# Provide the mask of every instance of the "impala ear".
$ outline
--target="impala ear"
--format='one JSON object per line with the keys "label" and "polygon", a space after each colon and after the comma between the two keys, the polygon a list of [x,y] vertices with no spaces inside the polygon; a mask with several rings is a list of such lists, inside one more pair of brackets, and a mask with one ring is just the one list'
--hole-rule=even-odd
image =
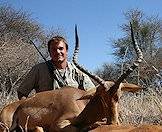
{"label": "impala ear", "polygon": [[128,83],[122,83],[122,85],[121,90],[124,91],[133,92],[134,93],[139,91],[142,90],[142,87],[139,86],[134,84]]}
{"label": "impala ear", "polygon": [[82,97],[77,100],[80,100],[91,99],[94,95],[96,92],[96,88],[91,88],[90,90],[86,91],[86,92]]}

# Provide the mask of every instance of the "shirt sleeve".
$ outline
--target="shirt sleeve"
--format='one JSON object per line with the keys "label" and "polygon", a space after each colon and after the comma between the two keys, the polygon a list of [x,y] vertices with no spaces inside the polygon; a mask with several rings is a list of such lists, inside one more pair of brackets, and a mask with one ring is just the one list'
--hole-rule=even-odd
{"label": "shirt sleeve", "polygon": [[27,97],[31,91],[37,87],[36,84],[39,84],[37,83],[38,79],[38,67],[36,66],[34,66],[29,72],[26,76],[25,78],[20,85],[20,86],[17,90],[18,94],[20,92],[22,94]]}
{"label": "shirt sleeve", "polygon": [[68,63],[68,65],[71,70],[70,70],[72,73],[73,78],[77,81],[78,85],[78,88],[81,89],[86,90],[86,91],[90,89],[95,87],[95,86],[89,76],[84,73],[77,68],[73,63]]}

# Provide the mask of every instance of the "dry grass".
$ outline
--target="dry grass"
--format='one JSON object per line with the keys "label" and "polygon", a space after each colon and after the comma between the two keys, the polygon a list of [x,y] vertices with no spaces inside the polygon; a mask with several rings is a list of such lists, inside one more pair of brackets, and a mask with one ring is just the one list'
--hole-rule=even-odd
{"label": "dry grass", "polygon": [[157,92],[152,88],[148,88],[147,91],[141,91],[135,94],[130,93],[126,93],[121,97],[119,105],[120,120],[122,123],[123,124],[131,124],[135,125],[144,124],[162,124],[162,99],[161,92]]}

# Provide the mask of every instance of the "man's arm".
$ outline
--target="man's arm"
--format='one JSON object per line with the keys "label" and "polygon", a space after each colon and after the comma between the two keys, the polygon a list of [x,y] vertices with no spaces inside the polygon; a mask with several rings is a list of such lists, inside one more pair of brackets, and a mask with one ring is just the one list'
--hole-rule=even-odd
{"label": "man's arm", "polygon": [[37,84],[38,80],[38,70],[37,66],[34,66],[29,72],[25,78],[22,82],[20,86],[17,90],[18,98],[21,99],[23,97],[28,97],[29,93],[35,88],[38,83]]}

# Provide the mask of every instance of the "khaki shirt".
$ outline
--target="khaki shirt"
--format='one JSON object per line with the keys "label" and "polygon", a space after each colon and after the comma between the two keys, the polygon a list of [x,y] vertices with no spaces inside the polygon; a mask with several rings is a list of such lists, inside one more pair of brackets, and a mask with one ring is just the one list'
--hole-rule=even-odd
{"label": "khaki shirt", "polygon": [[[58,89],[60,88],[57,81],[55,79],[53,80],[50,76],[50,74],[47,66],[45,62],[38,64],[33,67],[27,75],[26,77],[23,81],[20,86],[17,90],[19,92],[26,96],[28,96],[30,92],[34,89],[37,91],[35,92],[40,92],[49,90]],[[59,70],[59,71],[61,75],[64,79],[68,86],[72,86],[73,87],[82,89],[87,90],[91,88],[94,88],[95,86],[92,82],[90,78],[79,70],[77,69],[73,63],[68,62],[67,68],[64,70]],[[58,71],[54,71],[54,73],[56,72]]]}

